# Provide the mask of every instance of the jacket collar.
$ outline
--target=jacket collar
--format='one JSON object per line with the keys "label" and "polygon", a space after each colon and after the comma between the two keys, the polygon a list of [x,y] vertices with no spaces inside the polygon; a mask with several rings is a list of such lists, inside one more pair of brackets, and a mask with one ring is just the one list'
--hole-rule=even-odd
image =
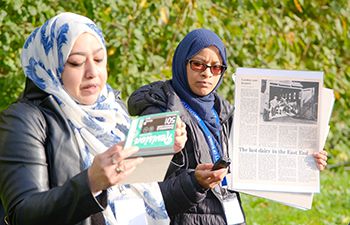
{"label": "jacket collar", "polygon": [[37,100],[46,98],[49,94],[45,92],[38,87],[28,78],[26,78],[25,88],[23,92],[21,97],[30,100]]}

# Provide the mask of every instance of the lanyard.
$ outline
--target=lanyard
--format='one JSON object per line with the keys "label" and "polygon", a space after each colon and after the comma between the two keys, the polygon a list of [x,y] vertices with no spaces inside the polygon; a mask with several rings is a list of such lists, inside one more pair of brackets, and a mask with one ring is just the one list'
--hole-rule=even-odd
{"label": "lanyard", "polygon": [[[210,147],[211,151],[211,156],[213,161],[216,162],[220,157],[220,153],[217,146],[216,141],[215,143],[214,138],[208,128],[205,124],[204,122],[199,116],[187,103],[182,100],[181,100],[185,108],[194,116],[205,135],[205,137]],[[219,124],[219,118],[217,113],[213,108],[211,109],[214,115],[217,124],[218,122]],[[222,185],[225,186],[227,186],[227,182],[226,177],[222,180]],[[218,131],[218,137],[220,137],[220,133]]]}
{"label": "lanyard", "polygon": [[[205,138],[207,141],[210,147],[211,151],[211,156],[213,161],[215,162],[220,159],[220,153],[219,151],[216,143],[213,136],[209,130],[207,126],[204,122],[198,115],[185,101],[181,100],[182,103],[185,107],[196,119],[200,127],[204,133]],[[213,112],[215,119],[216,122],[219,123],[219,117],[217,113],[214,109],[211,109],[212,113]],[[227,186],[227,181],[225,176],[221,183],[222,186]],[[218,133],[218,137],[220,137],[220,133]]]}
{"label": "lanyard", "polygon": [[[182,100],[182,102],[185,108],[194,116],[203,132],[208,143],[210,147],[211,151],[212,160],[215,162],[220,158],[220,153],[218,149],[217,145],[214,140],[214,138],[208,128],[205,124],[204,122],[199,116],[187,103]],[[219,121],[218,116],[215,110],[213,108],[212,111],[216,120],[217,124]]]}

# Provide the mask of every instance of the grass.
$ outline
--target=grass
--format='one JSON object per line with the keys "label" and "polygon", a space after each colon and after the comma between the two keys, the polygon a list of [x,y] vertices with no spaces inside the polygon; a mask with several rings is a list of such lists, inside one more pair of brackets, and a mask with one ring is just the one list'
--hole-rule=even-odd
{"label": "grass", "polygon": [[241,195],[248,225],[299,225],[346,225],[350,224],[350,171],[346,170],[333,171],[327,170],[322,172],[321,173],[321,192],[314,195],[312,209],[304,211],[269,200],[243,194]]}

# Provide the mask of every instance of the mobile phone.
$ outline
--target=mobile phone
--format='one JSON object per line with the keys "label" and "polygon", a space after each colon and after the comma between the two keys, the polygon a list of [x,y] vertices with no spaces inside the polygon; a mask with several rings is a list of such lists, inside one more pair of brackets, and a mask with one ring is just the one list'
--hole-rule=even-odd
{"label": "mobile phone", "polygon": [[221,157],[220,159],[215,162],[213,167],[212,170],[216,170],[224,168],[226,168],[230,165],[231,161],[228,157]]}

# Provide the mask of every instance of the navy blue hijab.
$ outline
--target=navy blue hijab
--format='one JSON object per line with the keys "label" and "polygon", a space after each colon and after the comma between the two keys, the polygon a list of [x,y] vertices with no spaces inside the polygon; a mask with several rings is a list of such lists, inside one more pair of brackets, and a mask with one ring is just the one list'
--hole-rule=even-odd
{"label": "navy blue hijab", "polygon": [[177,47],[173,58],[172,67],[172,85],[178,96],[190,106],[200,117],[205,123],[218,142],[221,143],[218,134],[221,128],[220,124],[216,123],[216,121],[212,109],[214,105],[214,93],[221,84],[223,77],[222,75],[218,83],[211,93],[205,96],[198,96],[192,92],[188,83],[186,67],[188,61],[201,51],[203,49],[214,45],[217,48],[222,59],[223,65],[227,66],[226,49],[221,39],[212,31],[205,29],[196,29],[187,34]]}

